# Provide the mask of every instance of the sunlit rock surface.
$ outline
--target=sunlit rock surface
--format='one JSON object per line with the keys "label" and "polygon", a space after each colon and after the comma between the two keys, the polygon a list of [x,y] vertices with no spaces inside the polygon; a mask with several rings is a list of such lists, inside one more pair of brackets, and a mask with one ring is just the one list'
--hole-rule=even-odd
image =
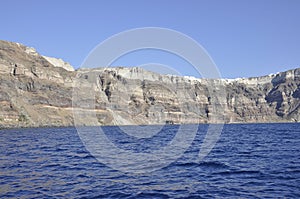
{"label": "sunlit rock surface", "polygon": [[72,66],[60,59],[41,56],[35,49],[16,43],[0,41],[0,127],[28,127],[51,126],[74,126],[74,116],[77,125],[129,125],[197,123],[274,122],[296,122],[300,120],[299,106],[300,102],[300,68],[267,76],[251,78],[225,79],[214,80],[210,79],[199,79],[191,77],[182,77],[170,75],[162,75],[138,68],[115,68],[81,69],[75,72]]}

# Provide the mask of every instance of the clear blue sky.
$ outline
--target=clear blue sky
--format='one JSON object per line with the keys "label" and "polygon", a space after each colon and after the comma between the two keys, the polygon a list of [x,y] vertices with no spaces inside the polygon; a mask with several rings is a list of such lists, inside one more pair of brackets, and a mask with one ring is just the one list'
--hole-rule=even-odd
{"label": "clear blue sky", "polygon": [[[197,41],[206,49],[217,65],[223,77],[229,78],[257,76],[300,67],[300,0],[227,0],[221,1],[209,0],[205,1],[195,0],[178,1],[174,0],[120,0],[94,1],[48,0],[43,1],[37,0],[9,0],[1,2],[0,22],[1,24],[0,39],[18,42],[34,47],[42,54],[61,58],[69,62],[75,67],[79,67],[90,51],[98,44],[112,35],[128,29],[151,26],[168,28],[176,30],[188,35]],[[185,75],[193,75],[193,71],[180,62],[167,56],[158,55],[150,51],[149,56],[143,55],[138,55],[127,58],[121,59],[115,64],[120,65],[137,65],[145,63],[154,62],[171,65]]]}

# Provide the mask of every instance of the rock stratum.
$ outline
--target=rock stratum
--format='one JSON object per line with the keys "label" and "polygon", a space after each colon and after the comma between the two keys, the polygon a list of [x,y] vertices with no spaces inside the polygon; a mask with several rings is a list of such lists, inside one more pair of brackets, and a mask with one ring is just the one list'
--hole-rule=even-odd
{"label": "rock stratum", "polygon": [[169,75],[162,75],[144,70],[140,68],[112,68],[82,69],[75,71],[71,65],[59,59],[43,56],[37,53],[35,49],[16,43],[0,41],[0,128],[56,126],[90,125],[145,125],[150,124],[225,123],[299,122],[300,118],[299,108],[300,104],[300,68],[267,76],[250,78],[226,79],[199,79],[191,77],[184,77]]}

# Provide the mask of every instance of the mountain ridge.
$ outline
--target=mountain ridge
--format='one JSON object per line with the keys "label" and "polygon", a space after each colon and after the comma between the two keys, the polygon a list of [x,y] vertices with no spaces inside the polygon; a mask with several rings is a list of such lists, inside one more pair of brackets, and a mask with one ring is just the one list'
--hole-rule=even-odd
{"label": "mountain ridge", "polygon": [[[23,127],[62,126],[85,125],[126,125],[169,124],[206,123],[222,122],[229,123],[280,122],[298,122],[300,118],[299,108],[300,104],[300,69],[298,68],[278,73],[259,77],[228,79],[203,79],[170,75],[162,75],[139,68],[105,68],[72,70],[63,60],[58,59],[52,63],[34,49],[17,43],[0,41],[0,105],[0,128]],[[81,86],[90,92],[82,91]],[[76,110],[81,110],[76,117]],[[62,63],[61,67],[55,63]]]}

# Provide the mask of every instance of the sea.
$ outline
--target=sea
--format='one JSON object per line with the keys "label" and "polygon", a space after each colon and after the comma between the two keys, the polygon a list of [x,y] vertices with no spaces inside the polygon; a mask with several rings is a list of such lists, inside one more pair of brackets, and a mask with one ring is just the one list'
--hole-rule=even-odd
{"label": "sea", "polygon": [[[194,136],[189,143],[182,148],[182,153],[172,159],[161,155],[161,150],[172,144],[180,127],[176,125],[154,126],[143,126],[144,130],[154,128],[159,129],[158,133],[144,138],[137,135],[141,129],[135,126],[126,126],[132,132],[129,136],[121,127],[113,126],[101,127],[107,138],[105,142],[98,143],[97,149],[102,156],[97,156],[92,150],[91,144],[97,145],[97,142],[86,143],[75,127],[53,128],[38,128],[8,129],[0,130],[0,198],[300,198],[300,123],[283,124],[225,124],[218,138],[205,156],[199,158],[209,125],[198,125]],[[126,157],[121,157],[127,152],[131,154],[128,158],[133,158],[145,154],[151,153],[157,156],[156,163],[163,162],[152,170],[137,166],[134,161],[129,160],[126,168],[121,166],[127,164]],[[109,157],[103,158],[104,144],[109,141],[111,145],[121,150],[120,154],[115,154],[114,158],[120,157],[123,163],[110,161]],[[148,165],[147,158],[145,159],[143,165]],[[137,164],[142,164],[139,160]],[[149,167],[154,165],[149,163]]]}

